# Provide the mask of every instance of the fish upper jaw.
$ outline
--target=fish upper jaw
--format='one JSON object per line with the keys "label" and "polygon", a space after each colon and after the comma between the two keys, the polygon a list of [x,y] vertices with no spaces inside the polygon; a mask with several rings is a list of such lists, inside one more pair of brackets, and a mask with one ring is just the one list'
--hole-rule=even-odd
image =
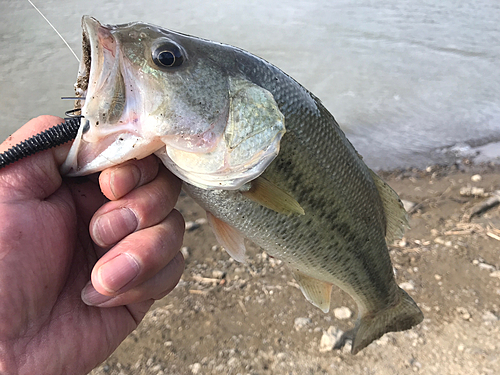
{"label": "fish upper jaw", "polygon": [[81,108],[82,122],[78,134],[65,162],[61,168],[61,172],[70,176],[80,176],[100,171],[110,166],[135,158],[141,158],[149,155],[163,146],[158,139],[144,139],[141,126],[145,121],[144,116],[137,110],[143,108],[140,90],[135,87],[133,77],[129,77],[124,70],[124,62],[120,53],[120,40],[114,36],[114,26],[103,25],[93,17],[85,16],[82,19],[82,47],[83,52],[75,88],[76,95],[83,98],[76,103],[75,108]]}

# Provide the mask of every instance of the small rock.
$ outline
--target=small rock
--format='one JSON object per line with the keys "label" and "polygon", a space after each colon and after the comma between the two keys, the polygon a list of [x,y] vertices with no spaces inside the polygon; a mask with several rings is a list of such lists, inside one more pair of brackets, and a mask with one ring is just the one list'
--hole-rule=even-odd
{"label": "small rock", "polygon": [[472,181],[474,182],[478,182],[482,180],[482,176],[478,174],[474,175],[471,178]]}
{"label": "small rock", "polygon": [[380,338],[381,339],[376,340],[377,345],[384,346],[388,344],[389,342],[389,337],[386,335],[385,335]]}
{"label": "small rock", "polygon": [[414,284],[415,283],[411,280],[408,282],[404,282],[399,285],[400,287],[406,291],[411,291],[415,289]]}
{"label": "small rock", "polygon": [[417,204],[413,202],[406,200],[401,200],[401,203],[402,201],[404,207],[407,212],[414,208]]}
{"label": "small rock", "polygon": [[445,243],[445,241],[440,237],[436,237],[434,240],[435,243],[444,245]]}
{"label": "small rock", "polygon": [[281,352],[277,354],[276,357],[277,359],[281,361],[285,360],[286,356],[286,354],[282,352]]}
{"label": "small rock", "polygon": [[460,351],[464,351],[465,347],[463,344],[459,344],[457,348],[459,352]]}
{"label": "small rock", "polygon": [[342,348],[342,353],[347,354],[351,354],[352,348],[352,341],[348,340]]}
{"label": "small rock", "polygon": [[295,330],[299,331],[299,330],[312,323],[311,319],[306,317],[298,317],[300,318],[296,318],[294,322],[294,326]]}
{"label": "small rock", "polygon": [[228,360],[227,365],[230,367],[235,367],[239,364],[239,360],[235,357],[232,357]]}
{"label": "small rock", "polygon": [[457,307],[456,309],[459,314],[460,314],[461,318],[465,320],[469,320],[471,317],[470,313],[465,308],[461,307]]}
{"label": "small rock", "polygon": [[490,277],[493,277],[500,278],[500,271],[495,271],[491,273],[490,272]]}
{"label": "small rock", "polygon": [[344,306],[341,307],[337,308],[336,307],[333,311],[334,315],[337,319],[342,320],[349,319],[352,315],[352,313],[350,309]]}
{"label": "small rock", "polygon": [[200,227],[200,224],[194,221],[187,221],[185,224],[185,230],[187,231],[191,231],[196,229]]}
{"label": "small rock", "polygon": [[189,250],[187,246],[183,246],[181,249],[181,252],[185,260],[186,259],[190,256],[188,255],[190,255]]}
{"label": "small rock", "polygon": [[442,278],[443,277],[438,274],[435,274],[434,276],[435,280],[440,281]]}
{"label": "small rock", "polygon": [[342,336],[344,332],[338,328],[334,327],[335,326],[330,326],[327,331],[324,332],[321,338],[319,350],[321,352],[325,352],[333,350],[333,349],[339,340],[341,340]]}
{"label": "small rock", "polygon": [[195,220],[195,223],[201,226],[202,225],[207,224],[208,222],[206,218],[199,218]]}
{"label": "small rock", "polygon": [[212,277],[214,278],[221,279],[225,276],[225,272],[218,270],[213,270],[212,273]]}
{"label": "small rock", "polygon": [[195,375],[200,373],[201,368],[201,364],[199,363],[195,363],[191,366],[191,373]]}
{"label": "small rock", "polygon": [[478,267],[483,270],[487,270],[491,272],[495,271],[497,269],[494,266],[486,263],[480,262],[479,264],[478,262]]}
{"label": "small rock", "polygon": [[482,188],[466,186],[461,188],[459,194],[460,192],[460,195],[468,197],[472,196],[479,197],[486,197],[487,195],[485,192],[484,188]]}
{"label": "small rock", "polygon": [[483,321],[496,321],[500,319],[494,314],[490,311],[486,311],[482,316]]}

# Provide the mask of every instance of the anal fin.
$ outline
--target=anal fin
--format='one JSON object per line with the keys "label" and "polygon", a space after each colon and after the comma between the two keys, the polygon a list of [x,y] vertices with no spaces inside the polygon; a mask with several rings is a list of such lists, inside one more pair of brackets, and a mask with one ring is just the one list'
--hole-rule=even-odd
{"label": "anal fin", "polygon": [[241,190],[241,193],[248,198],[258,203],[263,206],[275,211],[286,215],[295,214],[304,215],[305,213],[303,209],[297,201],[289,194],[268,180],[262,177],[259,177],[250,182],[250,190]]}
{"label": "anal fin", "polygon": [[242,263],[246,263],[246,258],[245,254],[246,250],[244,242],[244,238],[241,233],[231,226],[223,221],[215,217],[214,215],[207,211],[207,219],[209,224],[213,231],[216,238],[220,245],[224,247],[228,254],[237,261]]}
{"label": "anal fin", "polygon": [[298,271],[291,271],[294,277],[299,285],[302,292],[307,300],[315,306],[319,308],[325,313],[329,312],[331,296],[332,284],[313,278]]}

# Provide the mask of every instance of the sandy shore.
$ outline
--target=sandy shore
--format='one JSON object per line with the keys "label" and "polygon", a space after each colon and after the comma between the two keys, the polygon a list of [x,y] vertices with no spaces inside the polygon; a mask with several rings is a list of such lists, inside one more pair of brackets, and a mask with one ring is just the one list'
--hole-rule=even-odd
{"label": "sandy shore", "polygon": [[357,310],[351,298],[340,290],[334,289],[331,308],[345,308],[325,315],[305,300],[289,272],[281,263],[254,247],[250,248],[250,263],[246,266],[236,263],[219,247],[206,222],[204,212],[186,196],[181,197],[178,206],[191,226],[185,237],[186,268],[181,283],[170,295],[155,304],[139,327],[104,364],[91,374],[411,374],[500,374],[500,212],[499,205],[470,218],[472,210],[500,189],[500,168],[489,165],[473,166],[463,163],[447,168],[429,168],[425,171],[405,170],[380,173],[404,200],[414,203],[410,217],[411,229],[390,250],[398,281],[418,303],[425,315],[425,321],[414,329],[406,332],[387,334],[354,357],[345,350],[330,350],[321,344],[322,337],[352,327]]}

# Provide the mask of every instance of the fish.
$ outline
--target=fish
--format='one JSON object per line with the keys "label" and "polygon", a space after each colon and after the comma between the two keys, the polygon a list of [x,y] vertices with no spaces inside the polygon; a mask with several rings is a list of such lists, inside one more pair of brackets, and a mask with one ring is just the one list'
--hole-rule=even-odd
{"label": "fish", "polygon": [[245,240],[249,240],[288,266],[306,299],[326,313],[330,307],[332,286],[336,285],[349,294],[357,304],[358,316],[352,332],[352,353],[355,354],[387,332],[411,329],[423,320],[423,314],[415,302],[395,281],[388,245],[402,236],[408,224],[408,216],[396,192],[366,165],[333,117],[318,98],[281,70],[263,59],[236,47],[179,33],[146,23],[137,22],[106,26],[88,15],[82,18],[83,52],[75,88],[78,99],[75,105],[84,118],[61,172],[71,176],[80,176],[96,172],[128,160],[155,154],[169,170],[183,180],[183,188],[207,213],[208,221],[218,241],[234,259],[245,263]]}

